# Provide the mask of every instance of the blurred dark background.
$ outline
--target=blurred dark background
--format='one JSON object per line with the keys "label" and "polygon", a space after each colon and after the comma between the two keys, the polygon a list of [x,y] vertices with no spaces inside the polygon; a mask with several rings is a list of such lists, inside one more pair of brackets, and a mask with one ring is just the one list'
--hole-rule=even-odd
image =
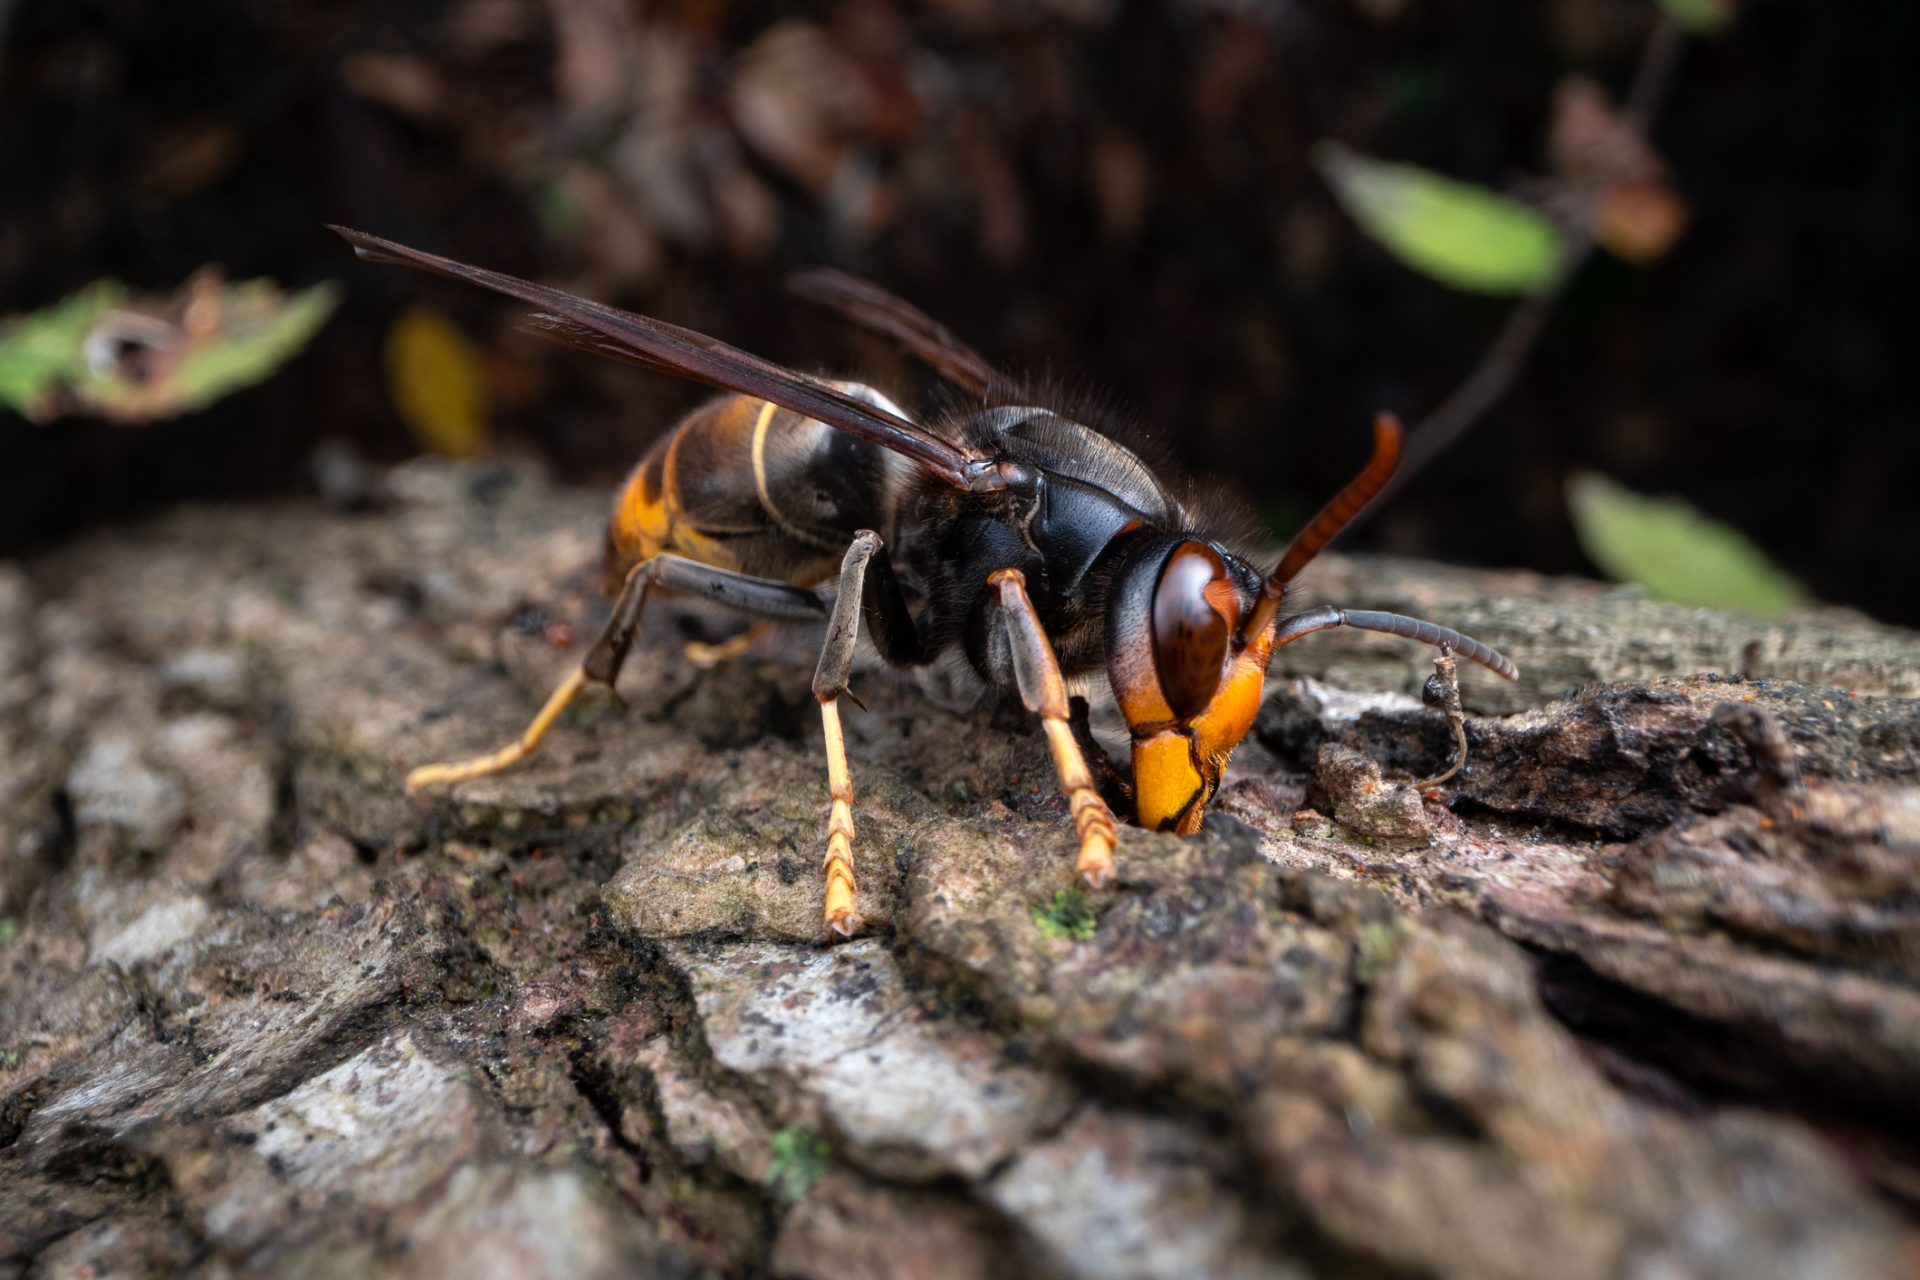
{"label": "blurred dark background", "polygon": [[[858,0],[800,5],[612,0],[203,0],[189,8],[112,0],[0,0],[0,314],[48,305],[101,275],[167,291],[206,263],[299,286],[332,277],[347,288],[340,314],[277,377],[193,417],[136,428],[70,418],[39,427],[0,412],[0,553],[193,498],[250,498],[308,490],[315,444],[331,437],[378,461],[419,450],[390,397],[381,344],[400,308],[422,300],[450,315],[485,358],[497,447],[543,458],[564,479],[608,485],[701,391],[523,339],[494,300],[356,262],[319,224],[338,221],[657,314],[792,363],[874,366],[875,354],[781,295],[786,272],[826,262],[871,276],[920,304],[1001,363],[1104,389],[1200,477],[1215,477],[1284,535],[1358,467],[1376,408],[1418,419],[1469,373],[1512,304],[1452,292],[1399,266],[1346,219],[1307,157],[1323,137],[1504,189],[1543,169],[1555,85],[1578,72],[1622,93],[1657,10],[1651,0],[1286,0],[1155,5],[1094,0]],[[1675,493],[1750,535],[1821,598],[1920,624],[1920,410],[1914,388],[1920,9],[1909,0],[1750,0],[1724,35],[1690,42],[1653,135],[1692,216],[1674,251],[1641,268],[1598,256],[1573,283],[1516,391],[1351,544],[1471,562],[1590,573],[1566,515],[1565,476],[1590,468],[1641,491]]]}

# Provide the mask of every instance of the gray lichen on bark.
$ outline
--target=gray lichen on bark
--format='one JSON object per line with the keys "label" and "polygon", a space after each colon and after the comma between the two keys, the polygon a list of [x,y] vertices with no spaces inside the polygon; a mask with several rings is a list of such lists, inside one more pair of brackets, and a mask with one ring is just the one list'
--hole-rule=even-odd
{"label": "gray lichen on bark", "polygon": [[1444,761],[1452,733],[1414,700],[1426,663],[1403,642],[1334,633],[1288,649],[1207,830],[1191,840],[1129,830],[1084,941],[1034,921],[1072,881],[1072,837],[1039,734],[1020,716],[872,667],[856,682],[871,711],[850,716],[865,938],[830,947],[818,917],[825,786],[804,633],[702,672],[679,659],[680,629],[660,613],[626,681],[624,714],[595,694],[524,768],[424,802],[400,794],[404,769],[512,737],[570,661],[548,621],[589,633],[600,500],[502,468],[416,464],[393,475],[382,510],[192,509],[0,568],[0,1151],[0,1271],[146,1267],[194,1272],[885,1275],[1896,1276],[1915,1265],[1914,1080],[1920,1079],[1920,639],[1832,612],[1771,623],[1655,604],[1615,588],[1378,560],[1333,559],[1316,575],[1319,598],[1430,615],[1507,648],[1527,674],[1517,688],[1468,675],[1470,766],[1430,796],[1406,786]]}

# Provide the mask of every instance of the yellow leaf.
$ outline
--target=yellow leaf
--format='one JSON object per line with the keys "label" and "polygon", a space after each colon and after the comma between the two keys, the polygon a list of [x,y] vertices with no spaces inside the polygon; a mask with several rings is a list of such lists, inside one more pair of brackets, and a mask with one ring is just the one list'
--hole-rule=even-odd
{"label": "yellow leaf", "polygon": [[388,333],[384,350],[390,396],[420,445],[432,452],[456,458],[483,454],[489,447],[485,374],[480,354],[445,316],[429,307],[413,306],[401,314]]}

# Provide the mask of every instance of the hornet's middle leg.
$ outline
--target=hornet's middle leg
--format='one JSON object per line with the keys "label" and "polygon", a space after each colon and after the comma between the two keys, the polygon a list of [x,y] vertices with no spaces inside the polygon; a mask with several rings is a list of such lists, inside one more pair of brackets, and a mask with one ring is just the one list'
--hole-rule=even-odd
{"label": "hornet's middle leg", "polygon": [[877,648],[891,662],[904,665],[920,660],[922,645],[878,533],[863,529],[856,535],[843,560],[837,594],[812,688],[820,704],[828,759],[831,802],[824,867],[826,886],[824,917],[828,929],[850,938],[863,923],[855,904],[856,883],[851,852],[855,831],[852,815],[854,798],[838,704],[840,696],[846,693],[862,616]]}
{"label": "hornet's middle leg", "polygon": [[1040,716],[1063,791],[1068,799],[1080,842],[1076,871],[1091,885],[1099,887],[1112,876],[1116,828],[1110,809],[1101,797],[1071,727],[1069,698],[1050,642],[1026,592],[1024,575],[1017,569],[1002,569],[990,575],[987,582],[1000,591],[1001,616],[1006,625],[1017,685],[1026,708]]}

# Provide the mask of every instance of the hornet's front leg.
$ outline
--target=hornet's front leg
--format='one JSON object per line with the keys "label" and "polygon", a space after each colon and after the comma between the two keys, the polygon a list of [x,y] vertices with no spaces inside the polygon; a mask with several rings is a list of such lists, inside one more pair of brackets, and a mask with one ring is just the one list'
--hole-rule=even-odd
{"label": "hornet's front leg", "polygon": [[837,593],[812,689],[820,704],[828,762],[831,799],[824,866],[826,882],[824,917],[828,929],[850,938],[863,924],[855,904],[856,883],[851,851],[855,832],[852,814],[854,798],[838,704],[840,697],[846,693],[862,616],[877,648],[891,663],[908,664],[920,660],[919,636],[878,534],[864,529],[856,535],[843,560]]}
{"label": "hornet's front leg", "polygon": [[1071,727],[1069,698],[1050,642],[1026,592],[1024,575],[1017,569],[1002,569],[990,575],[987,583],[1000,591],[1001,618],[1006,626],[1017,685],[1026,708],[1040,716],[1063,791],[1068,800],[1080,841],[1076,871],[1092,886],[1104,885],[1112,875],[1116,828],[1110,809],[1101,797]]}

